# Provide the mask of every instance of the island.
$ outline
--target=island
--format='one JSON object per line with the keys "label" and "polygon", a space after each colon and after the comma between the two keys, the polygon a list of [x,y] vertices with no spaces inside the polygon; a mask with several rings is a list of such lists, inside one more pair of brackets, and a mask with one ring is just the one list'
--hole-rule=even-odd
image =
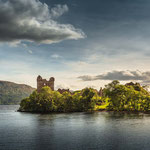
{"label": "island", "polygon": [[65,90],[62,89],[54,90],[54,83],[55,79],[53,77],[48,81],[44,79],[43,80],[41,76],[38,76],[37,81],[37,90],[33,91],[33,92],[30,96],[26,98],[21,101],[19,110],[17,111],[26,112],[51,113],[52,112],[76,112],[99,111],[105,110],[110,111],[116,111],[139,112],[149,112],[150,108],[150,94],[146,88],[146,86],[142,86],[138,83],[135,83],[131,82],[124,85],[122,84],[117,80],[115,80],[108,84],[103,89],[101,88],[99,92],[95,89],[91,88],[87,88],[80,90],[71,92],[69,89]]}

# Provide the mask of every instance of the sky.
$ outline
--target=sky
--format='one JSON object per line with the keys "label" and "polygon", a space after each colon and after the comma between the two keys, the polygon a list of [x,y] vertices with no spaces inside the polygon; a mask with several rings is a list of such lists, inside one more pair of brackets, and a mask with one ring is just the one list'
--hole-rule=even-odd
{"label": "sky", "polygon": [[150,10],[150,0],[75,0],[0,0],[0,80],[6,80],[22,84],[27,84],[36,87],[36,79],[39,74],[44,78],[48,79],[53,76],[55,79],[55,89],[60,88],[69,88],[73,90],[80,89],[87,87],[92,87],[98,89],[113,80],[118,80],[123,83],[130,82],[130,81],[139,82],[144,85],[150,85]]}

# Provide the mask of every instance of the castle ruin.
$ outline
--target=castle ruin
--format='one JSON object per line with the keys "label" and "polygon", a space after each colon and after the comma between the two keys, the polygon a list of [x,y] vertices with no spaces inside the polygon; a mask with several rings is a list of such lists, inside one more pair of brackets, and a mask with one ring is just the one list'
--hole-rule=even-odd
{"label": "castle ruin", "polygon": [[53,77],[50,78],[48,82],[46,79],[41,79],[43,78],[39,75],[37,78],[37,92],[40,92],[43,87],[46,86],[50,87],[53,92],[54,90],[54,84],[55,78]]}
{"label": "castle ruin", "polygon": [[[46,86],[50,87],[53,92],[54,90],[54,84],[55,78],[53,77],[50,78],[48,82],[45,78],[44,80],[40,75],[37,77],[37,91],[38,93],[42,91],[40,90],[45,86]],[[74,94],[68,89],[58,89],[57,91],[62,94],[62,93],[67,92],[71,94]],[[96,89],[96,91],[100,97],[103,97],[103,91],[102,86],[98,92]]]}

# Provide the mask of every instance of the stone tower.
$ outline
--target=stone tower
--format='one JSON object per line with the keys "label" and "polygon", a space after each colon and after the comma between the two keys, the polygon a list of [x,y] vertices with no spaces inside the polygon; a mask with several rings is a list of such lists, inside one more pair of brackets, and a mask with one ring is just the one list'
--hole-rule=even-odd
{"label": "stone tower", "polygon": [[103,95],[103,91],[102,86],[99,91],[99,96],[102,97]]}
{"label": "stone tower", "polygon": [[40,92],[42,88],[42,87],[47,86],[49,86],[54,92],[54,84],[55,78],[53,77],[50,78],[48,82],[46,79],[41,79],[43,78],[39,75],[37,78],[37,92]]}

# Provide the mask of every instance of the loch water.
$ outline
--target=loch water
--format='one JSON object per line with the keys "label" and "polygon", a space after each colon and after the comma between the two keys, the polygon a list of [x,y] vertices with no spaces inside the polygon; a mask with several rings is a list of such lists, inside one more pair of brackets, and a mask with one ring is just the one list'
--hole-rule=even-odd
{"label": "loch water", "polygon": [[19,106],[8,106],[0,105],[0,150],[150,150],[150,114],[141,114],[143,113],[135,114],[118,113],[108,112],[81,113],[71,113],[49,114],[36,114],[16,112]]}

